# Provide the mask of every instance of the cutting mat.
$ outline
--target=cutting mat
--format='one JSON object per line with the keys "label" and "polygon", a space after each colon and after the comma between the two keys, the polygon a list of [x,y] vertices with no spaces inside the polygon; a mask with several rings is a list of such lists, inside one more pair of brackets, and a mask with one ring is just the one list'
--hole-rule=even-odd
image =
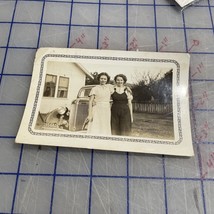
{"label": "cutting mat", "polygon": [[[153,214],[170,213],[209,214],[214,213],[214,134],[213,130],[214,122],[214,99],[213,95],[214,87],[214,0],[205,0],[181,12],[171,1],[163,0],[30,0],[0,0],[0,213],[69,213],[74,214],[95,213],[138,213]],[[191,56],[190,91],[192,120],[192,128],[194,139],[195,158],[184,158],[116,152],[95,151],[63,148],[15,145],[14,141],[24,110],[31,78],[34,55],[38,47],[67,47],[101,49],[184,52],[189,52]]]}

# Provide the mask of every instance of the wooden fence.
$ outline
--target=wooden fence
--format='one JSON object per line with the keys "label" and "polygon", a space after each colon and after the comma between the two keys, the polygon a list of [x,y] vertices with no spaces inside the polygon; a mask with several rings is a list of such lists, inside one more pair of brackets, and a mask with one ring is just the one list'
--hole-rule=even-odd
{"label": "wooden fence", "polygon": [[172,104],[170,103],[171,104],[166,104],[150,103],[139,103],[133,102],[133,110],[134,112],[138,112],[143,113],[141,112],[152,113],[161,113],[159,114],[166,113],[171,113],[173,112],[172,108]]}

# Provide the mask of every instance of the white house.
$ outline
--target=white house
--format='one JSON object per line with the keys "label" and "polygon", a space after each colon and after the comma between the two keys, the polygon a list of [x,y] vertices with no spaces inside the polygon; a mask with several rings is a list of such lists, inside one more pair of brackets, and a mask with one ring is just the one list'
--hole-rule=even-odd
{"label": "white house", "polygon": [[40,113],[47,113],[57,108],[61,107],[67,107],[70,109],[71,102],[76,99],[78,92],[81,87],[85,85],[86,76],[93,77],[82,65],[76,63],[70,62],[65,62],[49,61],[47,65],[47,69],[45,82],[44,86],[43,95],[41,102],[40,109]]}

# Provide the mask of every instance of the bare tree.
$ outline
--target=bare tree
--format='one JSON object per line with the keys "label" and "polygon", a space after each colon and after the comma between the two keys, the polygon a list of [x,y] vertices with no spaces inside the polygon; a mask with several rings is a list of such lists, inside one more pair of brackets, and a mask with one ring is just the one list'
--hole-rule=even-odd
{"label": "bare tree", "polygon": [[151,72],[145,73],[142,74],[140,78],[138,77],[136,83],[132,85],[133,96],[135,102],[145,102],[166,103],[171,103],[172,101],[172,69],[171,69],[162,76],[161,77],[161,72],[160,72],[154,76],[151,75]]}

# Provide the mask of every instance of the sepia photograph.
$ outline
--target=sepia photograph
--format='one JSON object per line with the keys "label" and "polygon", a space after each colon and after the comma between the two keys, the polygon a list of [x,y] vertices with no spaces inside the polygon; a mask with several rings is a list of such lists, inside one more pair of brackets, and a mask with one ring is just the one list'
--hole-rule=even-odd
{"label": "sepia photograph", "polygon": [[47,71],[45,77],[45,82],[42,90],[43,94],[36,122],[35,129],[58,131],[64,131],[98,135],[113,135],[152,138],[174,140],[172,97],[172,83],[173,69],[169,67],[164,68],[139,66],[110,65],[100,64],[83,64],[68,62],[57,62],[51,61],[47,63]]}
{"label": "sepia photograph", "polygon": [[[189,58],[187,54],[167,54],[112,51],[83,50],[79,49],[39,49],[35,59],[34,70],[28,99],[22,123],[16,139],[17,143],[39,144],[40,139],[44,139],[45,145],[51,145],[86,148],[149,153],[170,154],[179,154],[185,140],[187,150],[183,154],[193,154],[191,148],[191,136],[186,129],[191,130],[189,117],[183,116],[183,110],[189,107],[189,101],[185,98],[188,94],[188,76],[181,69],[188,71]],[[29,137],[23,137],[23,129],[28,132]],[[66,141],[59,144],[59,138]]]}

